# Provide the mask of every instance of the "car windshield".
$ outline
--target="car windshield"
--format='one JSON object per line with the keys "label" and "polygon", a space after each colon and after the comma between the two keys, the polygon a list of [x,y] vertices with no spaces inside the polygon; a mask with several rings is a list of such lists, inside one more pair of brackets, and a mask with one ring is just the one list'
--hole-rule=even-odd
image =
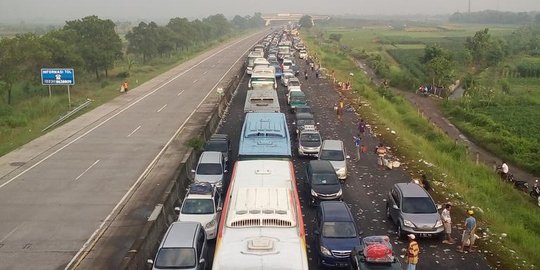
{"label": "car windshield", "polygon": [[301,134],[300,139],[301,141],[308,142],[316,142],[320,141],[320,135],[316,133],[303,133],[305,134]]}
{"label": "car windshield", "polygon": [[333,185],[339,183],[339,182],[335,173],[331,173],[333,174],[317,174],[313,175],[313,181],[312,179],[313,184],[318,185]]}
{"label": "car windshield", "polygon": [[220,175],[223,173],[222,169],[221,164],[215,163],[202,163],[198,165],[196,173],[199,175]]}
{"label": "car windshield", "polygon": [[338,150],[322,150],[320,156],[320,160],[338,161],[342,161],[345,160],[344,156],[342,151]]}
{"label": "car windshield", "polygon": [[204,149],[204,151],[213,151],[222,152],[224,153],[228,151],[227,146],[228,146],[226,141],[221,142],[209,141],[206,145]]}
{"label": "car windshield", "polygon": [[214,204],[213,200],[209,199],[186,199],[183,204],[182,207],[181,213],[184,214],[213,214],[214,212]]}
{"label": "car windshield", "polygon": [[402,207],[402,211],[405,213],[414,214],[420,214],[437,213],[437,209],[435,205],[432,200],[428,197],[409,197],[403,199]]}
{"label": "car windshield", "polygon": [[354,224],[351,222],[324,222],[322,229],[322,235],[323,237],[332,238],[352,238],[357,236]]}
{"label": "car windshield", "polygon": [[298,120],[297,123],[298,126],[311,125],[315,125],[315,124],[314,120]]}
{"label": "car windshield", "polygon": [[193,248],[161,248],[157,256],[155,264],[155,268],[190,268],[195,267],[196,263],[195,252]]}

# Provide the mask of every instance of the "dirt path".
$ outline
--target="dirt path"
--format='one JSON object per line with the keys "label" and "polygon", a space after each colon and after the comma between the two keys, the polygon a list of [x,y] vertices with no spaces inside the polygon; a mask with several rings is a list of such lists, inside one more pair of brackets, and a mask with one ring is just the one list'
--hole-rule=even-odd
{"label": "dirt path", "polygon": [[[473,160],[478,160],[478,162],[482,162],[491,167],[493,167],[497,164],[501,164],[502,160],[492,153],[471,141],[455,126],[441,114],[440,105],[441,99],[434,97],[425,97],[412,92],[392,87],[391,89],[407,98],[418,110],[423,116],[457,142],[467,146]],[[530,187],[539,176],[536,176],[512,164],[509,164],[510,170],[519,180],[523,180],[528,182]],[[379,85],[383,82],[378,79],[373,70],[364,62],[355,59],[357,65],[364,70],[364,74],[376,84]]]}

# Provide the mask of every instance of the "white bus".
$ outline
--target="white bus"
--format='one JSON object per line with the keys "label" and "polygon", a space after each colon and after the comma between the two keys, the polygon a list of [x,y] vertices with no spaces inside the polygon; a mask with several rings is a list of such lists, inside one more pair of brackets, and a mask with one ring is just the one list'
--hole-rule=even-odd
{"label": "white bus", "polygon": [[259,51],[251,51],[248,55],[247,62],[246,73],[248,74],[252,74],[252,71],[255,65],[255,59],[264,57],[264,53]]}
{"label": "white bus", "polygon": [[231,178],[230,184],[223,209],[220,227],[218,233],[212,270],[250,270],[254,269],[275,270],[308,270],[308,263],[306,249],[304,226],[296,185],[293,164],[289,161],[267,160],[236,161]]}
{"label": "white bus", "polygon": [[252,72],[251,78],[248,83],[248,88],[255,90],[273,90],[277,89],[277,82],[275,76],[275,68],[272,66],[268,66],[260,65],[256,64]]}
{"label": "white bus", "polygon": [[277,91],[273,90],[262,90],[253,90],[247,91],[245,104],[244,109],[244,113],[253,112],[280,112],[280,107],[278,98]]}

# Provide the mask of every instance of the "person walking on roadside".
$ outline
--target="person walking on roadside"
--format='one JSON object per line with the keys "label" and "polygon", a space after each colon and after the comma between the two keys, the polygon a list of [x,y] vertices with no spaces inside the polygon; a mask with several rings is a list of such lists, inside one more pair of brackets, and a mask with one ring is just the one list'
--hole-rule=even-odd
{"label": "person walking on roadside", "polygon": [[307,68],[304,72],[305,79],[307,82],[308,78],[308,72]]}
{"label": "person walking on roadside", "polygon": [[384,143],[380,143],[378,147],[376,149],[376,153],[378,156],[378,165],[380,168],[384,168],[384,158],[386,154],[386,147],[382,144]]}
{"label": "person walking on roadside", "polygon": [[442,212],[441,213],[441,218],[443,223],[445,234],[447,235],[447,239],[443,240],[442,243],[449,244],[454,244],[454,242],[451,236],[451,224],[452,226],[450,211],[452,206],[451,203],[446,203],[444,208]]}
{"label": "person walking on roadside", "polygon": [[127,80],[125,80],[122,85],[122,86],[120,87],[124,89],[124,93],[127,93],[128,91],[128,84]]}
{"label": "person walking on roadside", "polygon": [[432,190],[430,184],[426,175],[427,174],[422,174],[421,179],[421,184],[423,188],[427,191],[431,191]]}
{"label": "person walking on roadside", "polygon": [[361,141],[360,134],[356,135],[358,136],[353,136],[353,140],[355,145],[356,151],[357,160],[359,161],[361,156]]}
{"label": "person walking on roadside", "polygon": [[418,262],[419,256],[419,246],[415,239],[416,238],[414,234],[408,234],[409,242],[407,251],[406,260],[407,265],[406,270],[415,270]]}
{"label": "person walking on roadside", "polygon": [[364,136],[366,127],[366,125],[363,119],[361,119],[358,125],[358,129],[359,135],[360,133],[363,137]]}
{"label": "person walking on roadside", "polygon": [[465,229],[462,236],[461,246],[458,248],[458,252],[464,252],[465,245],[466,245],[468,241],[469,246],[469,251],[472,252],[474,251],[473,245],[476,237],[475,236],[475,232],[477,224],[477,222],[474,216],[474,212],[471,208],[467,212],[468,216],[465,220],[465,224],[464,225]]}

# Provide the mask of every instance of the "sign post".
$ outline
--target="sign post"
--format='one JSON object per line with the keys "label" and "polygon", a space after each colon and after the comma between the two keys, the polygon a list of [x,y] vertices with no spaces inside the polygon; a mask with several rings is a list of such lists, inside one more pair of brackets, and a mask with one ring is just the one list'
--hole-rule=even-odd
{"label": "sign post", "polygon": [[74,69],[70,68],[41,68],[41,77],[42,85],[46,85],[49,86],[49,98],[52,94],[51,90],[51,86],[58,85],[66,85],[68,93],[68,105],[71,110],[70,86],[75,84],[74,73]]}

